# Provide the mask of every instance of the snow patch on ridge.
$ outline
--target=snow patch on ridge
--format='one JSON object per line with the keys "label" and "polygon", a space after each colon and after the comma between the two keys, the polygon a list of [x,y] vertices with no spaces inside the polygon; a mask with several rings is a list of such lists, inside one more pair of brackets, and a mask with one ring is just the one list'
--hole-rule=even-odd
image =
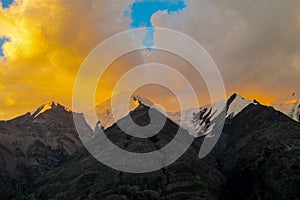
{"label": "snow patch on ridge", "polygon": [[[100,104],[95,107],[97,117],[97,121],[91,117],[95,109],[91,109],[89,112],[85,113],[86,120],[87,120],[91,127],[93,127],[101,125],[105,129],[110,127],[118,120],[125,117],[129,114],[129,112],[137,108],[141,104],[146,106],[155,108],[164,114],[175,123],[181,127],[185,129],[191,134],[197,137],[204,135],[208,135],[212,133],[216,122],[221,113],[223,113],[225,118],[224,112],[227,110],[226,119],[231,119],[239,113],[246,107],[250,104],[259,104],[254,100],[249,100],[245,99],[241,96],[236,94],[232,95],[227,102],[227,108],[226,105],[226,101],[225,100],[209,105],[198,108],[193,108],[184,110],[177,112],[164,112],[157,106],[149,100],[145,98],[138,96],[132,96],[129,102],[124,101],[120,93],[112,98]],[[114,109],[111,109],[111,102],[114,101]]]}
{"label": "snow patch on ridge", "polygon": [[225,108],[225,104],[226,105],[224,101],[220,101],[220,102],[198,108],[194,108],[183,110],[179,112],[173,112],[175,113],[170,112],[168,113],[168,117],[177,124],[181,127],[187,130],[188,132],[196,137],[209,134],[212,132],[214,125],[212,122],[218,117]]}
{"label": "snow patch on ridge", "polygon": [[[93,128],[100,125],[101,126],[105,129],[109,128],[110,127],[117,121],[125,117],[129,114],[129,112],[135,109],[141,104],[145,105],[146,106],[151,107],[155,106],[151,101],[145,98],[138,96],[131,96],[128,102],[127,101],[128,93],[124,92],[116,94],[114,96],[106,101],[99,104],[94,107],[96,108],[91,109],[84,113],[84,115],[89,125]],[[95,119],[95,110],[97,119]],[[112,108],[112,103],[114,107],[114,109],[112,109]]]}
{"label": "snow patch on ridge", "polygon": [[206,135],[210,135],[213,131],[215,125],[214,121],[218,121],[215,119],[222,116],[220,114],[227,109],[225,119],[231,119],[239,113],[250,104],[259,104],[254,100],[249,100],[245,99],[240,95],[234,94],[228,99],[227,104],[227,108],[224,108],[225,102],[221,101],[216,103],[199,108],[193,108],[173,113],[168,112],[168,117],[177,124],[183,128],[187,130],[196,137]]}
{"label": "snow patch on ridge", "polygon": [[[33,112],[31,113],[31,117],[36,118],[40,115],[48,110],[49,110],[56,107],[60,105],[60,104],[57,103],[53,101],[49,101],[51,102],[48,102],[42,105],[37,109]],[[65,110],[69,112],[70,112],[70,110],[65,108],[64,106],[64,108]]]}
{"label": "snow patch on ridge", "polygon": [[277,110],[288,116],[296,121],[300,122],[300,94],[294,93],[288,96],[288,97],[278,101],[278,102],[272,104],[273,107]]}
{"label": "snow patch on ridge", "polygon": [[227,111],[226,118],[228,118],[230,119],[234,117],[250,104],[259,104],[254,100],[248,100],[244,98],[241,95],[235,94],[229,98],[227,106]]}

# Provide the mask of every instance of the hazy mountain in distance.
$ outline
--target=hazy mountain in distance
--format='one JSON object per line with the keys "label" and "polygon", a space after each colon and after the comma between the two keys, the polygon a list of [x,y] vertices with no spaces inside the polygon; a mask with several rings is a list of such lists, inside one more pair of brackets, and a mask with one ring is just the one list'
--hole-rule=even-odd
{"label": "hazy mountain in distance", "polygon": [[[139,101],[146,105],[150,107],[153,106],[153,103],[147,99],[137,96],[131,96],[128,102],[124,98],[128,96],[126,92],[122,92],[117,94],[116,94],[111,98],[97,105],[95,107],[84,112],[84,115],[89,125],[94,129],[98,122],[99,121],[101,126],[105,129],[111,126],[118,120],[126,116],[129,112],[133,110],[139,105]],[[114,98],[114,110],[112,110],[112,104],[113,100],[112,98]],[[96,113],[97,119],[93,119],[94,113],[95,111]]]}
{"label": "hazy mountain in distance", "polygon": [[[115,100],[115,108],[114,112],[111,108],[112,98],[102,103],[97,105],[95,108],[90,110],[85,113],[85,117],[90,126],[93,128],[95,127],[98,121],[100,121],[101,126],[105,128],[105,129],[113,125],[115,122],[124,117],[131,111],[135,109],[138,105],[138,101],[142,102],[145,105],[152,107],[154,104],[149,100],[145,98],[137,96],[132,96],[128,103],[124,101],[122,95],[126,95],[123,93],[119,93],[114,96]],[[206,135],[210,133],[212,129],[211,123],[222,111],[222,109],[226,109],[221,107],[221,102],[212,105],[202,106],[204,107],[187,109],[177,112],[167,112],[166,115],[173,121],[179,125],[183,128],[187,130],[192,134],[196,136]],[[241,95],[234,94],[228,99],[227,103],[227,113],[226,118],[232,118],[242,110],[248,105],[252,103],[256,104],[257,102],[253,100],[245,100]],[[98,119],[93,119],[93,112],[96,112]]]}
{"label": "hazy mountain in distance", "polygon": [[272,105],[275,109],[285,114],[296,121],[300,122],[300,94],[294,93],[288,96],[288,97],[273,104]]}
{"label": "hazy mountain in distance", "polygon": [[[239,113],[246,107],[251,104],[257,105],[260,103],[255,100],[249,100],[245,98],[238,94],[232,94],[226,103],[226,108],[221,107],[221,102],[208,105],[198,108],[191,108],[176,112],[167,112],[166,114],[170,119],[183,128],[187,130],[193,135],[197,137],[210,134],[213,129],[214,124],[211,124],[212,121],[217,118],[222,111],[222,109],[226,109],[226,121],[233,118]],[[122,93],[115,96],[115,107],[114,114],[111,108],[111,99],[108,100],[96,106],[95,109],[100,123],[105,129],[111,126],[118,120],[126,116],[130,111],[134,110],[137,106],[139,101],[146,105],[150,107],[154,105],[152,102],[145,98],[139,97],[132,97],[129,101],[129,107],[126,102],[122,100]],[[293,100],[285,103],[279,104],[274,105],[275,108],[293,119],[299,122],[300,108],[300,103],[299,98],[295,99],[297,94],[292,94]],[[93,110],[86,113],[85,116],[91,127],[94,128],[98,121],[89,117],[89,113],[94,112]]]}

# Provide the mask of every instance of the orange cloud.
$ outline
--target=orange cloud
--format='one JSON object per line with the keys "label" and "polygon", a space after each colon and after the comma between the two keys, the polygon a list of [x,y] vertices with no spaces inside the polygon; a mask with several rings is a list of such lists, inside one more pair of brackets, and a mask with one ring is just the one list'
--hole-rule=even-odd
{"label": "orange cloud", "polygon": [[[17,0],[15,5],[7,9],[0,9],[0,36],[7,36],[11,41],[2,45],[7,62],[0,62],[0,119],[11,118],[28,111],[45,102],[55,100],[71,108],[71,101],[73,85],[76,74],[83,60],[94,47],[102,41],[112,35],[128,28],[131,20],[123,17],[123,13],[133,0],[93,0],[89,1],[41,0]],[[227,95],[237,92],[250,99],[255,98],[262,103],[269,104],[278,97],[300,87],[299,58],[300,52],[298,35],[300,34],[299,17],[300,5],[298,1],[287,2],[280,0],[273,0],[271,5],[266,1],[259,2],[250,7],[241,1],[230,0],[227,4],[214,0],[210,1],[205,0],[200,4],[197,0],[187,2],[187,7],[184,12],[173,15],[167,15],[162,12],[152,16],[153,25],[175,29],[183,32],[191,36],[205,47],[219,66],[227,88]],[[113,63],[111,67],[100,81],[100,89],[96,96],[97,102],[104,101],[110,97],[115,83],[121,75],[135,65],[144,63],[139,55],[129,54]],[[182,60],[160,52],[153,51],[150,60],[173,66],[191,80],[196,92],[201,100],[201,104],[209,103],[209,96],[203,80],[185,66],[190,66]],[[156,88],[157,92],[153,99],[159,101],[166,99],[162,104],[168,105],[177,103],[176,99],[162,89]],[[180,82],[174,82],[174,87],[179,90],[183,87]],[[139,93],[151,94],[147,90]]]}
{"label": "orange cloud", "polygon": [[[126,1],[121,2],[114,0],[108,2],[102,1],[69,1],[59,0],[55,1],[35,0],[20,0],[15,3],[17,4],[7,9],[0,9],[0,34],[10,39],[10,42],[6,42],[3,46],[3,52],[8,61],[4,62],[0,62],[0,108],[1,112],[0,119],[4,119],[14,117],[47,101],[54,100],[71,107],[71,100],[73,85],[76,73],[84,59],[95,46],[109,36],[127,28],[128,21],[122,21],[122,10],[125,10]],[[102,20],[109,15],[113,18],[109,20]],[[107,9],[108,6],[114,9]]]}

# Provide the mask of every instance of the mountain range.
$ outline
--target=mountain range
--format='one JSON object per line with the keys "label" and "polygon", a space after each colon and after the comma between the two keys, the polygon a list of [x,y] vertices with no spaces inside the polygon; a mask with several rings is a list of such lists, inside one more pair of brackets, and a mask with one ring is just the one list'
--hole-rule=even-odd
{"label": "mountain range", "polygon": [[[292,106],[288,105],[280,112],[269,106],[265,106],[254,100],[247,100],[235,93],[227,100],[225,125],[218,143],[206,158],[200,159],[198,153],[205,136],[210,134],[210,129],[218,110],[217,104],[182,111],[181,113],[169,113],[165,115],[157,110],[160,115],[166,119],[166,123],[157,135],[145,139],[132,137],[123,132],[113,120],[109,119],[106,124],[100,119],[105,133],[114,144],[126,150],[139,153],[152,151],[161,148],[170,142],[178,131],[189,136],[188,127],[196,128],[198,132],[191,147],[174,163],[162,169],[150,173],[134,174],[116,171],[98,162],[83,146],[79,138],[73,122],[73,113],[82,119],[81,127],[90,141],[97,140],[97,135],[83,114],[74,113],[58,103],[50,102],[41,106],[35,111],[7,121],[0,121],[0,193],[2,199],[154,199],[243,199],[247,200],[262,199],[296,199],[300,197],[300,136],[299,109],[299,101],[291,102]],[[138,125],[144,126],[150,123],[149,111],[152,103],[144,98],[136,97],[128,114],[116,120],[126,125],[131,118]],[[103,104],[98,106],[99,110],[98,116],[110,116],[110,107]],[[184,127],[178,125],[185,116],[193,116],[193,121],[184,121]],[[135,131],[132,127],[128,127],[128,131]]]}
{"label": "mountain range", "polygon": [[[139,102],[150,107],[152,107],[156,105],[149,100],[138,96],[133,96],[127,107],[127,102],[119,101],[119,99],[123,99],[124,93],[119,93],[121,94],[117,94],[115,98],[117,103],[114,104],[115,108],[113,111],[111,107],[112,98],[111,98],[104,102],[99,104],[92,109],[84,113],[86,119],[88,123],[91,127],[95,127],[97,121],[92,119],[90,116],[95,110],[100,123],[103,128],[107,128],[112,126],[115,122],[124,117],[131,111],[135,109],[139,105],[138,101]],[[220,103],[213,103],[215,104],[208,105],[198,108],[194,108],[186,109],[176,112],[167,112],[165,115],[174,122],[178,125],[187,130],[195,130],[195,136],[200,136],[209,134],[210,123],[220,112],[222,108]],[[287,99],[293,99],[270,105],[277,110],[288,116],[294,120],[300,122],[300,97],[294,93]],[[255,100],[248,100],[237,94],[233,94],[227,101],[226,115],[226,119],[230,119],[234,117],[246,107],[250,104],[259,104],[259,102]],[[124,111],[124,108],[128,108],[130,111]]]}

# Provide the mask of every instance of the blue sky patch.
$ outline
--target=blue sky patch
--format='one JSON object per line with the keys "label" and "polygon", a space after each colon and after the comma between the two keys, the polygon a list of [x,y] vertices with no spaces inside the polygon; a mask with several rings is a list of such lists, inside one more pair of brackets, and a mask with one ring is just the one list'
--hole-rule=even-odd
{"label": "blue sky patch", "polygon": [[126,11],[124,12],[124,16],[128,16],[132,19],[130,26],[133,28],[149,27],[149,29],[144,39],[143,40],[143,44],[149,49],[147,50],[151,50],[151,48],[154,44],[154,35],[155,31],[154,27],[151,22],[151,17],[156,13],[160,11],[167,11],[169,15],[170,14],[174,12],[178,12],[182,10],[186,7],[184,0],[136,0],[135,2],[131,4],[130,8],[130,12]]}
{"label": "blue sky patch", "polygon": [[1,0],[3,10],[4,9],[9,8],[12,3],[13,5],[14,0]]}
{"label": "blue sky patch", "polygon": [[9,42],[10,41],[9,38],[4,37],[0,37],[0,57],[4,57],[3,49],[3,45],[5,42]]}

